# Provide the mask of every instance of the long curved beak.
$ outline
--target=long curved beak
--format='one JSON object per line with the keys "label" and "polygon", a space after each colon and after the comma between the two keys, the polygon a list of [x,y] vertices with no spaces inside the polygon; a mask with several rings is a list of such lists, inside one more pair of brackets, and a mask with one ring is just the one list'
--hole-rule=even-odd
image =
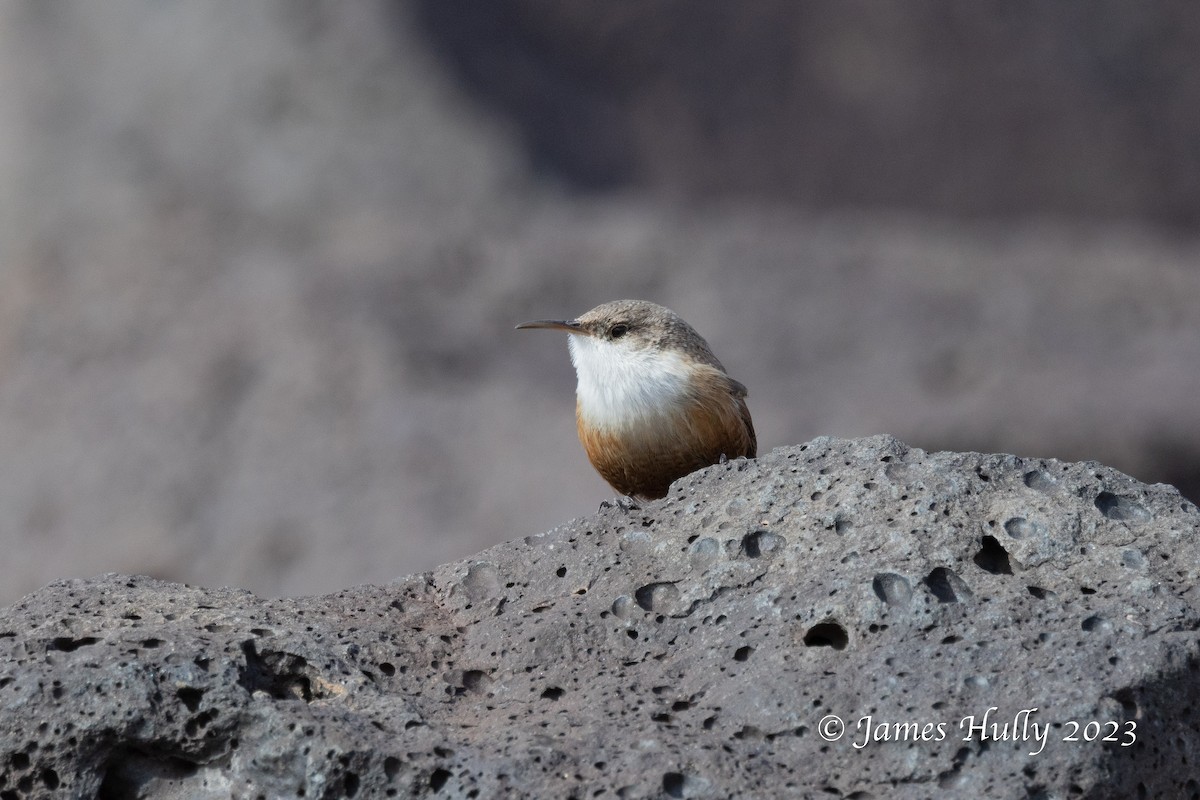
{"label": "long curved beak", "polygon": [[579,334],[585,333],[581,325],[578,321],[570,320],[536,320],[522,323],[516,326],[516,329],[547,329],[564,330],[570,333]]}

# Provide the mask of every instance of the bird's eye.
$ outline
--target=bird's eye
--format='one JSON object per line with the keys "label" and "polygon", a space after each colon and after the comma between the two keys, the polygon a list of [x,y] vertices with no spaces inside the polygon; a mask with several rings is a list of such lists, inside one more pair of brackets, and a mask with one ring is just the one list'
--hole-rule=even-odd
{"label": "bird's eye", "polygon": [[612,326],[609,332],[611,338],[619,338],[625,335],[628,331],[628,325],[623,323],[619,323]]}

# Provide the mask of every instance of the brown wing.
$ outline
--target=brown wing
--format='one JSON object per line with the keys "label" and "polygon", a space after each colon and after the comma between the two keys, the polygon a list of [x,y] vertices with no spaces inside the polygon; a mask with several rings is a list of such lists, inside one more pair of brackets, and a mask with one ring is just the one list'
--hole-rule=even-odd
{"label": "brown wing", "polygon": [[749,439],[749,443],[748,447],[744,453],[740,454],[748,458],[756,458],[757,454],[757,438],[750,413],[744,397],[738,398],[738,408],[740,416],[745,426]]}
{"label": "brown wing", "polygon": [[[749,438],[749,445],[745,452],[737,455],[753,458],[757,457],[757,437],[749,410],[745,399],[748,393],[745,385],[729,377],[729,382],[733,393],[737,399],[738,411]],[[731,454],[730,457],[736,457]]]}

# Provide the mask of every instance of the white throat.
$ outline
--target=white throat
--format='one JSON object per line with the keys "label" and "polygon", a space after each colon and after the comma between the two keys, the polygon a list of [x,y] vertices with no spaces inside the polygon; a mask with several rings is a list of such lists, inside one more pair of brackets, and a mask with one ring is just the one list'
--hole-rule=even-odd
{"label": "white throat", "polygon": [[571,359],[577,373],[577,396],[580,413],[591,425],[608,429],[618,429],[631,427],[669,412],[680,404],[687,395],[690,373],[685,361],[677,353],[653,348],[635,349],[613,342],[585,335],[570,334],[568,338]]}

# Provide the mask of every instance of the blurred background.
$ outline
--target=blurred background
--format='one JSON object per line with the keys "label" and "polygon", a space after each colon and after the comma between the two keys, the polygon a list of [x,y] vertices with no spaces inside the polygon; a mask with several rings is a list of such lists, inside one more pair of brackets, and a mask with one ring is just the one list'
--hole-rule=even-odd
{"label": "blurred background", "polygon": [[574,316],[605,300],[638,296],[672,306],[699,329],[734,376],[748,385],[762,452],[824,435],[894,434],[914,446],[1100,461],[1200,497],[1200,17],[1189,2],[760,1],[749,3],[552,0],[331,0],[186,3],[155,0],[12,0],[0,8],[0,604],[56,578],[118,570],[275,595],[322,592],[411,573],[594,511],[612,493],[588,465],[573,432],[574,379],[563,335],[512,330],[523,319]]}

